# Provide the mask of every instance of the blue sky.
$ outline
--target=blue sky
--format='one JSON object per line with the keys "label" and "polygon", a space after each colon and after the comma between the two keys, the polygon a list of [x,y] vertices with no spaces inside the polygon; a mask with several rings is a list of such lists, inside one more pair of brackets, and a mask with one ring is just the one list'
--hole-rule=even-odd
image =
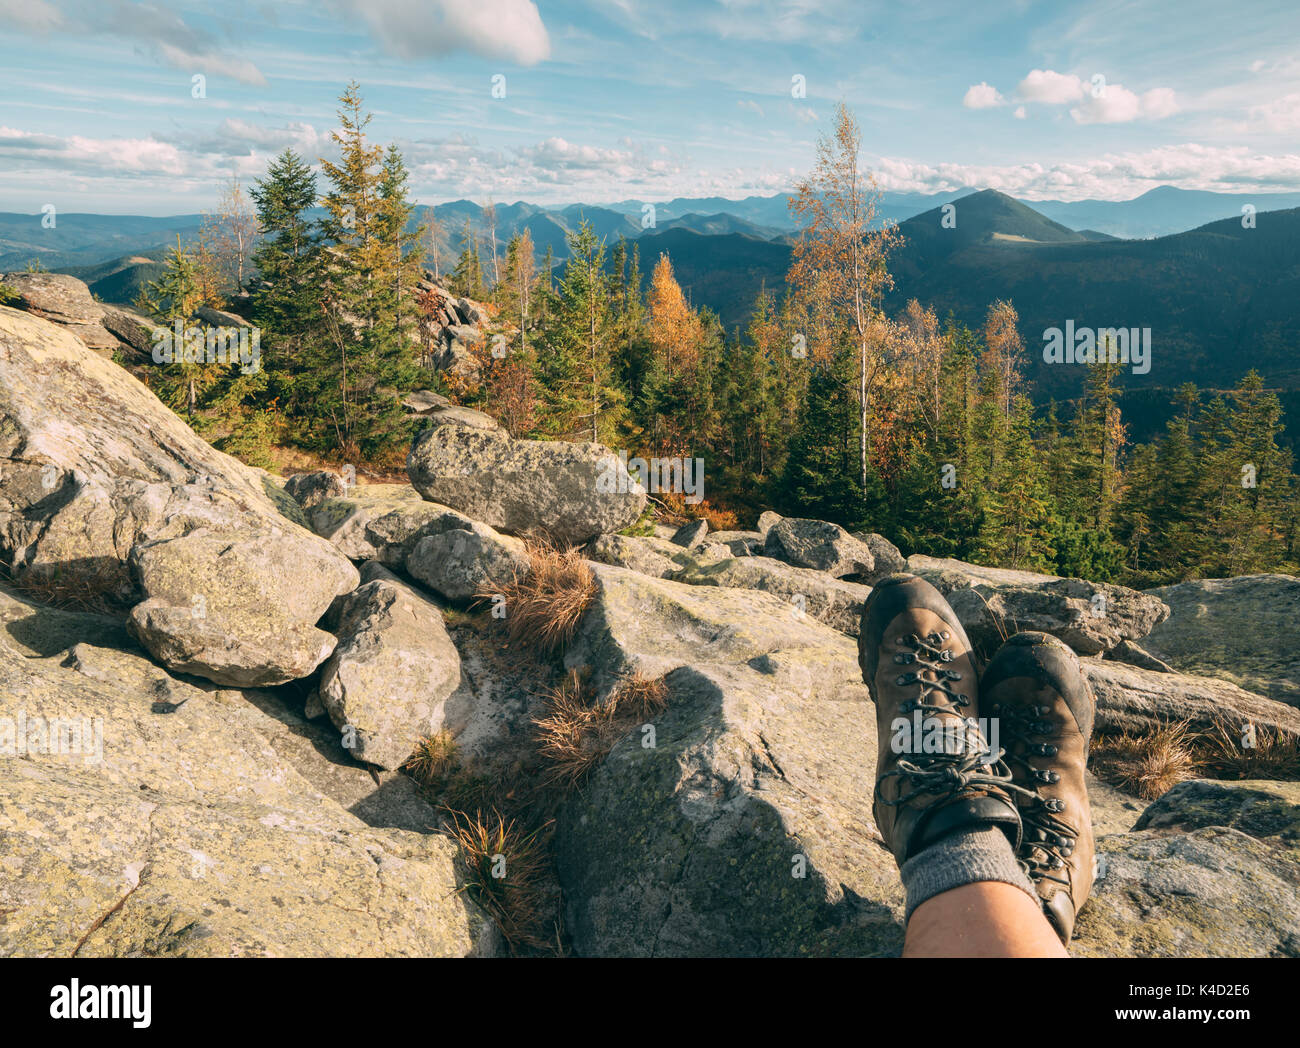
{"label": "blue sky", "polygon": [[[170,214],[210,208],[223,181],[258,177],[272,155],[291,145],[313,160],[330,153],[337,95],[350,77],[361,82],[377,139],[397,142],[409,160],[415,197],[426,204],[462,197],[550,204],[715,195],[735,197],[784,191],[810,166],[817,133],[827,129],[835,102],[845,100],[862,123],[864,156],[886,190],[927,192],[987,186],[1032,199],[1129,198],[1159,184],[1233,192],[1300,190],[1300,8],[1293,1],[1098,3],[881,3],[840,0],[314,0],[307,2],[134,3],[127,0],[0,0],[0,210]],[[205,76],[206,98],[192,98],[193,76]],[[792,97],[795,76],[804,77],[806,97]],[[493,77],[504,77],[505,97],[493,97]]]}

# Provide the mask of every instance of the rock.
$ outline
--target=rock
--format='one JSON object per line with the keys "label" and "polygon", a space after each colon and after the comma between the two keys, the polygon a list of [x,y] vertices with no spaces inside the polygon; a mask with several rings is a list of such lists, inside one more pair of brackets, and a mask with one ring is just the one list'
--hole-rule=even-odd
{"label": "rock", "polygon": [[322,669],[319,688],[321,701],[343,737],[343,744],[356,759],[390,769],[400,767],[421,739],[439,731],[443,703],[456,689],[460,680],[459,656],[447,633],[439,607],[394,578],[375,577],[345,599],[339,611],[339,644]]}
{"label": "rock", "polygon": [[499,423],[489,415],[481,411],[458,405],[448,405],[434,408],[421,414],[430,420],[432,425],[456,425],[473,429],[504,432]]}
{"label": "rock", "polygon": [[41,318],[62,325],[99,325],[104,308],[93,299],[88,287],[84,282],[72,276],[45,272],[31,273],[20,272],[0,275],[0,282],[17,292],[19,299],[16,307]]}
{"label": "rock", "polygon": [[[22,600],[0,586],[0,719],[13,725],[23,716],[30,741],[34,717],[69,727],[87,724],[85,751],[19,755],[0,748],[0,956],[459,956],[494,952],[499,936],[459,889],[453,845],[443,837],[368,825],[363,815],[382,819],[395,811],[362,768],[340,766],[294,732],[311,728],[267,695],[201,686],[173,677],[137,652],[110,646],[101,617],[59,611]],[[358,813],[353,814],[331,795],[345,775]],[[68,637],[93,637],[65,651],[54,647]]]}
{"label": "rock", "polygon": [[598,564],[598,595],[566,657],[566,665],[591,665],[594,685],[603,689],[631,670],[665,678],[669,709],[654,720],[654,745],[643,745],[644,731],[632,730],[561,808],[556,839],[557,862],[575,948],[582,956],[882,955],[901,948],[901,890],[891,854],[883,847],[870,816],[875,760],[875,721],[857,666],[854,641],[808,618],[794,619],[786,602],[772,594],[673,583]]}
{"label": "rock", "polygon": [[545,530],[556,542],[579,545],[599,534],[616,532],[636,522],[646,502],[645,489],[629,476],[623,463],[601,444],[554,441],[514,440],[503,432],[444,425],[425,430],[416,437],[406,463],[412,485],[428,500],[449,506],[479,521],[511,534]]}
{"label": "rock", "polygon": [[[403,492],[328,499],[311,511],[310,518],[315,532],[331,541],[339,551],[354,561],[371,560],[406,570],[450,599],[459,600],[472,596],[464,587],[506,582],[518,570],[527,572],[527,559],[522,543],[447,507],[423,500],[409,487]],[[420,556],[413,555],[424,539],[451,533],[461,537],[428,545]]]}
{"label": "rock", "polygon": [[671,541],[675,544],[689,549],[694,547],[703,541],[709,530],[708,522],[702,518],[694,521],[690,521],[680,527],[673,535]]}
{"label": "rock", "polygon": [[523,542],[516,538],[502,535],[486,525],[469,521],[467,527],[450,529],[420,538],[404,562],[407,572],[449,600],[468,601],[483,593],[491,593],[527,575],[530,570],[530,561]]}
{"label": "rock", "polygon": [[1115,833],[1123,833],[1131,830],[1147,803],[1103,781],[1087,770],[1085,776],[1094,833],[1095,837]]}
{"label": "rock", "polygon": [[709,534],[710,541],[726,546],[732,556],[740,557],[762,555],[764,551],[764,536],[758,532],[734,531],[719,531]]}
{"label": "rock", "polygon": [[402,396],[401,401],[402,405],[415,414],[422,415],[428,414],[439,409],[453,406],[451,401],[442,395],[430,390],[421,390],[407,393]]}
{"label": "rock", "polygon": [[679,569],[671,576],[677,581],[694,585],[710,585],[769,592],[783,599],[788,606],[788,614],[795,618],[807,615],[845,634],[858,636],[862,609],[871,592],[871,587],[834,578],[814,569],[798,568],[767,557],[741,557]]}
{"label": "rock", "polygon": [[873,583],[889,575],[907,571],[907,560],[898,548],[882,536],[872,532],[854,532],[851,536],[870,548],[875,562],[875,568],[868,580]]}
{"label": "rock", "polygon": [[797,567],[810,568],[826,572],[834,577],[855,576],[871,576],[875,569],[874,557],[865,544],[854,538],[842,528],[829,522],[796,518],[782,518],[770,526],[765,535],[765,556],[783,560]]}
{"label": "rock", "polygon": [[355,561],[374,559],[391,566],[402,566],[417,543],[425,535],[452,528],[466,527],[472,522],[464,515],[437,504],[401,496],[357,494],[346,498],[328,498],[312,509],[309,516],[313,530],[331,542],[342,554]]}
{"label": "rock", "polygon": [[1247,692],[1223,680],[1147,670],[1119,662],[1091,658],[1082,660],[1084,671],[1092,685],[1097,699],[1097,730],[1108,733],[1148,731],[1164,723],[1187,720],[1195,731],[1213,731],[1220,723],[1235,731],[1245,722],[1300,737],[1300,709]]}
{"label": "rock", "polygon": [[1174,672],[1171,666],[1149,654],[1145,649],[1134,642],[1127,640],[1122,640],[1113,648],[1103,654],[1104,659],[1126,663],[1144,669],[1165,673],[1170,673]]}
{"label": "rock", "polygon": [[766,511],[761,513],[757,521],[756,529],[764,538],[771,527],[782,519],[781,515],[771,511]]}
{"label": "rock", "polygon": [[478,303],[464,297],[456,299],[456,307],[463,324],[481,327],[487,324],[489,319],[485,307]]}
{"label": "rock", "polygon": [[233,313],[205,306],[201,306],[194,311],[194,318],[214,327],[226,327],[245,328],[253,326],[242,317]]}
{"label": "rock", "polygon": [[327,499],[345,496],[348,490],[348,484],[340,474],[326,470],[320,470],[295,474],[286,479],[284,489],[303,509],[312,509]]}
{"label": "rock", "polygon": [[1275,573],[1227,579],[1197,580],[1148,591],[1151,596],[1164,602],[1172,609],[1169,618],[1155,628],[1143,643],[1148,652],[1181,672],[1220,677],[1248,690],[1300,707],[1300,648],[1293,642],[1300,634],[1300,578]]}
{"label": "rock", "polygon": [[1235,828],[1209,826],[1182,833],[1148,831],[1102,837],[1097,846],[1099,868],[1104,872],[1086,906],[1081,910],[1071,951],[1074,956],[1207,957],[1300,957],[1300,865],[1284,852]]}
{"label": "rock", "polygon": [[304,707],[304,717],[308,720],[317,720],[329,716],[321,701],[318,689],[314,688],[308,695]]}
{"label": "rock", "polygon": [[1261,840],[1272,840],[1288,850],[1292,859],[1300,864],[1300,782],[1253,780],[1228,781],[1197,779],[1179,783],[1150,805],[1142,814],[1133,828],[1137,830],[1194,830],[1210,826],[1230,827]]}
{"label": "rock", "polygon": [[101,322],[104,328],[114,336],[120,344],[140,360],[151,360],[154,347],[157,343],[155,334],[166,330],[148,317],[131,309],[119,306],[104,306]]}
{"label": "rock", "polygon": [[336,554],[323,555],[314,538],[298,530],[255,534],[246,537],[201,528],[181,537],[139,542],[132,552],[132,566],[145,599],[131,610],[130,625],[142,644],[169,668],[233,686],[266,686],[307,677],[334,649],[334,638],[313,626],[337,595],[351,591],[360,579],[354,567]]}
{"label": "rock", "polygon": [[[127,607],[146,597],[128,562],[136,545],[183,537],[195,531],[228,536],[232,548],[223,561],[245,587],[254,569],[285,577],[287,567],[328,580],[350,577],[351,568],[328,543],[285,519],[263,474],[212,448],[125,370],[93,354],[61,328],[26,314],[0,307],[0,556],[20,584]],[[148,634],[161,646],[171,625],[189,634],[196,620],[183,614],[154,616]],[[249,645],[249,662],[260,663],[266,654],[259,638],[235,630],[219,640],[233,648]],[[221,581],[204,574],[202,590],[211,613]],[[237,565],[237,551],[256,552],[255,564]],[[197,584],[184,596],[180,610],[189,609]]]}
{"label": "rock", "polygon": [[106,359],[111,360],[114,354],[121,346],[119,340],[100,324],[66,324],[64,328],[78,338],[87,348]]}
{"label": "rock", "polygon": [[16,307],[42,319],[55,323],[73,335],[87,348],[106,359],[111,359],[122,343],[103,325],[104,306],[94,300],[86,284],[70,275],[43,273],[0,274],[0,282],[18,292]]}
{"label": "rock", "polygon": [[913,555],[907,559],[907,570],[926,579],[945,595],[975,646],[990,656],[1005,636],[1029,629],[1056,635],[1081,655],[1094,655],[1110,650],[1124,640],[1140,640],[1169,615],[1169,608],[1156,597],[1116,585],[1061,578],[1019,570],[986,568],[954,560]]}
{"label": "rock", "polygon": [[647,536],[628,536],[616,534],[599,535],[590,541],[584,549],[584,555],[589,559],[602,563],[626,568],[649,576],[661,578],[670,577],[680,570],[681,565],[674,559],[683,551],[669,539]]}

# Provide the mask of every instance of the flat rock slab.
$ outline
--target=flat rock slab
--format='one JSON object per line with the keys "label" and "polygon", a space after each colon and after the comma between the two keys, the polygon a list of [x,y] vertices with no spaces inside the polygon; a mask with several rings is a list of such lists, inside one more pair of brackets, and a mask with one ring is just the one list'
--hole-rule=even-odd
{"label": "flat rock slab", "polygon": [[1027,629],[1049,633],[1064,641],[1080,655],[1102,654],[1125,640],[1140,640],[1169,615],[1169,608],[1156,597],[1123,587],[1015,570],[986,568],[955,560],[914,555],[907,560],[907,570],[929,581],[946,597],[976,647],[989,658],[1005,637]]}
{"label": "flat rock slab", "polygon": [[1300,709],[1251,693],[1220,679],[1154,671],[1112,661],[1091,658],[1080,661],[1097,698],[1097,730],[1106,733],[1149,731],[1164,724],[1187,721],[1193,730],[1211,732],[1222,724],[1235,732],[1247,723],[1280,731],[1293,737],[1300,737]]}
{"label": "flat rock slab", "polygon": [[792,619],[788,603],[772,594],[674,583],[597,565],[599,594],[566,661],[591,666],[600,685],[634,670],[666,679],[669,711],[654,721],[654,745],[646,746],[644,728],[625,738],[562,809],[557,840],[558,865],[576,950],[583,955],[670,956],[868,955],[896,953],[901,947],[901,890],[891,854],[881,844],[870,814],[875,758],[875,714],[860,678],[853,641],[809,618]]}
{"label": "flat rock slab", "polygon": [[815,569],[799,568],[765,556],[731,558],[717,562],[681,568],[671,576],[676,581],[694,585],[707,585],[765,591],[786,600],[792,616],[807,615],[845,634],[856,637],[859,633],[862,610],[871,592],[870,586],[835,578]]}
{"label": "flat rock slab", "polygon": [[1151,590],[1150,594],[1168,604],[1172,614],[1143,641],[1143,649],[1182,672],[1222,678],[1247,690],[1300,707],[1300,578],[1275,573],[1225,579],[1197,580]]}

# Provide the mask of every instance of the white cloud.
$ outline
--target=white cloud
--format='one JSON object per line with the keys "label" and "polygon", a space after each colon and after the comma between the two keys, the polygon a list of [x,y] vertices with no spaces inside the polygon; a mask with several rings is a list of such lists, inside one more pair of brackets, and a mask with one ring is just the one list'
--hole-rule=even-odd
{"label": "white cloud", "polygon": [[1183,188],[1222,192],[1293,191],[1300,182],[1300,154],[1268,155],[1254,154],[1244,147],[1217,147],[1188,143],[1136,152],[1103,154],[1083,161],[1005,165],[925,164],[902,158],[882,158],[872,166],[882,189],[901,192],[948,192],[971,186],[987,187],[1030,199],[1130,199],[1158,185],[1173,184]]}
{"label": "white cloud", "polygon": [[0,0],[0,23],[7,22],[29,32],[65,34],[86,37],[112,36],[131,43],[170,66],[191,73],[228,76],[240,82],[259,86],[266,85],[265,77],[253,62],[219,46],[209,32],[189,26],[180,15],[149,3],[104,3],[81,0]]}
{"label": "white cloud", "polygon": [[1273,133],[1285,134],[1300,131],[1300,93],[1290,93],[1263,104],[1251,107],[1248,111],[1247,125],[1243,130],[1257,129]]}
{"label": "white cloud", "polygon": [[333,0],[334,6],[363,19],[379,42],[394,55],[409,59],[468,51],[483,57],[503,59],[523,65],[533,65],[550,57],[551,48],[549,36],[534,0]]}
{"label": "white cloud", "polygon": [[1014,110],[1013,116],[1017,119],[1022,120],[1026,119],[1027,115],[1026,109],[1024,105],[1020,105]]}
{"label": "white cloud", "polygon": [[807,106],[792,106],[795,117],[800,123],[807,124],[817,123],[819,118],[815,110]]}
{"label": "white cloud", "polygon": [[62,12],[52,4],[42,0],[0,0],[0,23],[8,23],[21,29],[44,33],[63,25],[64,21]]}
{"label": "white cloud", "polygon": [[737,104],[739,108],[745,109],[754,112],[760,117],[765,117],[764,111],[758,103],[752,100],[746,99],[740,99]]}
{"label": "white cloud", "polygon": [[1097,90],[1089,90],[1079,106],[1071,108],[1070,113],[1075,122],[1081,124],[1126,123],[1137,119],[1141,110],[1141,102],[1137,95],[1118,84],[1100,84]]}
{"label": "white cloud", "polygon": [[1081,99],[1084,94],[1084,83],[1078,76],[1057,73],[1053,71],[1034,69],[1022,81],[1016,90],[1016,97],[1021,100],[1051,104],[1065,104]]}
{"label": "white cloud", "polygon": [[1179,111],[1180,107],[1174,91],[1168,88],[1155,88],[1144,93],[1141,100],[1142,115],[1149,119],[1163,119],[1174,114]]}
{"label": "white cloud", "polygon": [[984,81],[968,88],[963,98],[962,106],[972,109],[982,109],[1000,106],[1005,104],[1005,100],[998,90]]}
{"label": "white cloud", "polygon": [[1089,90],[1081,105],[1070,109],[1071,116],[1078,124],[1125,123],[1140,119],[1164,119],[1179,111],[1179,107],[1174,90],[1166,88],[1158,88],[1145,92],[1141,97],[1119,84],[1101,84],[1097,90]]}

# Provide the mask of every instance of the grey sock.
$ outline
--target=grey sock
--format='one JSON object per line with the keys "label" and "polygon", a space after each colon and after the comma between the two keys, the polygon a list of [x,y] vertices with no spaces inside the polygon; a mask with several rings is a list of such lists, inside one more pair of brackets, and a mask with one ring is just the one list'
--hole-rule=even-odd
{"label": "grey sock", "polygon": [[954,833],[929,846],[905,862],[899,870],[906,894],[906,921],[921,903],[943,892],[975,882],[992,881],[1010,884],[1023,890],[1038,903],[1039,898],[1030,880],[1016,860],[1011,844],[1004,833],[994,826]]}

